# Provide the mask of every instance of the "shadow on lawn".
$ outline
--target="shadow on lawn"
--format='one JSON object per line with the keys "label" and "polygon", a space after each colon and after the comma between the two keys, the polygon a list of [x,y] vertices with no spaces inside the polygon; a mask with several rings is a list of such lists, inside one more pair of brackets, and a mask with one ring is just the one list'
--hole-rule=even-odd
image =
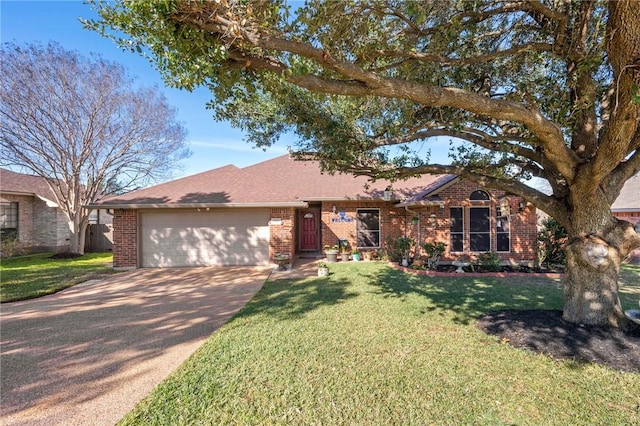
{"label": "shadow on lawn", "polygon": [[559,283],[543,278],[525,278],[461,277],[442,277],[422,276],[406,273],[390,268],[384,268],[378,273],[369,274],[370,284],[379,288],[379,292],[386,297],[406,297],[413,294],[425,297],[430,302],[422,312],[437,311],[449,311],[454,313],[453,322],[466,325],[472,323],[481,315],[487,312],[506,309],[559,309],[562,305],[562,296]]}
{"label": "shadow on lawn", "polygon": [[237,317],[251,316],[260,313],[266,313],[282,319],[298,318],[320,307],[333,305],[342,303],[351,298],[356,297],[359,293],[346,291],[346,288],[352,283],[348,280],[342,279],[329,280],[325,278],[309,278],[304,280],[294,279],[282,279],[267,282],[261,291],[241,312]]}
{"label": "shadow on lawn", "polygon": [[576,360],[572,368],[581,368],[585,362],[599,363],[620,371],[640,372],[640,328],[632,327],[626,332],[606,327],[586,326],[562,321],[562,296],[560,283],[541,278],[514,278],[438,277],[418,276],[387,268],[378,273],[370,275],[371,284],[377,286],[383,296],[403,298],[415,294],[425,297],[429,303],[423,312],[439,311],[442,316],[453,312],[453,322],[465,325],[475,323],[482,331],[495,336],[501,342],[520,348],[547,355],[557,360],[561,359]]}

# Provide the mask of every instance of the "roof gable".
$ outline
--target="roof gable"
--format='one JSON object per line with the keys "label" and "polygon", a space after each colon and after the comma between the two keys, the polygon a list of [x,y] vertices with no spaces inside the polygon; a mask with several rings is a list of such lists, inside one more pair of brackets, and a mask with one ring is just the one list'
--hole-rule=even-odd
{"label": "roof gable", "polygon": [[629,210],[640,211],[640,173],[627,180],[615,202],[612,205],[612,211],[624,211]]}
{"label": "roof gable", "polygon": [[11,193],[36,196],[46,200],[54,201],[55,197],[45,178],[39,176],[19,173],[0,168],[0,192],[5,193]]}

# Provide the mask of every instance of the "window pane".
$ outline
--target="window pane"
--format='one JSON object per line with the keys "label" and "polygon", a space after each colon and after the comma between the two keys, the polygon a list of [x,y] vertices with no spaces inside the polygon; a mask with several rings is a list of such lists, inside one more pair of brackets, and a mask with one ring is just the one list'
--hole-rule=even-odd
{"label": "window pane", "polygon": [[463,232],[463,207],[451,207],[450,210],[450,232]]}
{"label": "window pane", "polygon": [[476,252],[486,252],[490,251],[490,234],[486,233],[470,233],[470,250]]}
{"label": "window pane", "polygon": [[470,219],[469,246],[471,251],[482,252],[490,251],[490,209],[487,207],[471,207],[469,213]]}
{"label": "window pane", "polygon": [[6,203],[0,204],[0,229],[14,229],[18,227],[18,202],[12,202],[10,203]]}
{"label": "window pane", "polygon": [[356,239],[358,247],[367,247],[371,248],[376,247],[380,247],[380,211],[377,209],[362,209],[357,211],[356,216]]}
{"label": "window pane", "polygon": [[506,252],[510,251],[510,241],[509,234],[507,233],[498,233],[496,237],[496,242],[497,246],[496,248],[498,252]]}
{"label": "window pane", "polygon": [[475,190],[477,191],[472,192],[469,199],[473,201],[486,201],[490,200],[489,194],[484,191],[480,190]]}
{"label": "window pane", "polygon": [[379,214],[379,210],[375,209],[376,210],[357,210],[357,230],[380,230]]}
{"label": "window pane", "polygon": [[462,252],[463,250],[463,234],[459,233],[461,234],[452,234],[451,237],[451,247],[450,251],[453,252]]}
{"label": "window pane", "polygon": [[470,208],[470,232],[490,232],[489,208]]}
{"label": "window pane", "polygon": [[379,240],[379,232],[375,231],[367,232],[363,231],[358,233],[357,244],[358,247],[380,247]]}

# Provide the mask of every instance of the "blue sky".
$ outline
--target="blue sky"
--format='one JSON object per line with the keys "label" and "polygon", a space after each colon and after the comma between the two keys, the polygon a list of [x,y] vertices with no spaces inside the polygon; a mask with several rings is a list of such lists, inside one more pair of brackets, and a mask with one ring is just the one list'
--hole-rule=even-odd
{"label": "blue sky", "polygon": [[212,113],[204,107],[211,98],[210,93],[205,89],[188,92],[165,87],[159,74],[147,60],[136,54],[121,51],[111,40],[102,37],[97,33],[84,29],[78,18],[91,18],[96,16],[90,6],[83,4],[81,0],[58,1],[10,1],[0,0],[0,38],[2,42],[30,43],[56,41],[65,49],[77,51],[84,55],[97,52],[107,59],[124,65],[131,76],[145,85],[155,85],[165,94],[170,104],[178,110],[178,119],[189,131],[188,139],[193,155],[181,163],[181,170],[176,171],[176,177],[189,175],[230,164],[242,167],[260,162],[287,153],[287,145],[293,145],[293,140],[283,141],[264,152],[245,142],[243,133],[224,122],[218,122],[213,119]]}

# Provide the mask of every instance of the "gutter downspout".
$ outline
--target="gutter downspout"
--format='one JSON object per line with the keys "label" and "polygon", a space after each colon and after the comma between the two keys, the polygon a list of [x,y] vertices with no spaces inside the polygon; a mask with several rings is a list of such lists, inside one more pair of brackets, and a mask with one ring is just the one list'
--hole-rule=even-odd
{"label": "gutter downspout", "polygon": [[418,217],[418,221],[417,244],[416,251],[420,254],[421,234],[420,220],[420,216],[417,212],[410,210],[408,206],[404,206],[406,212],[411,213],[415,216]]}

